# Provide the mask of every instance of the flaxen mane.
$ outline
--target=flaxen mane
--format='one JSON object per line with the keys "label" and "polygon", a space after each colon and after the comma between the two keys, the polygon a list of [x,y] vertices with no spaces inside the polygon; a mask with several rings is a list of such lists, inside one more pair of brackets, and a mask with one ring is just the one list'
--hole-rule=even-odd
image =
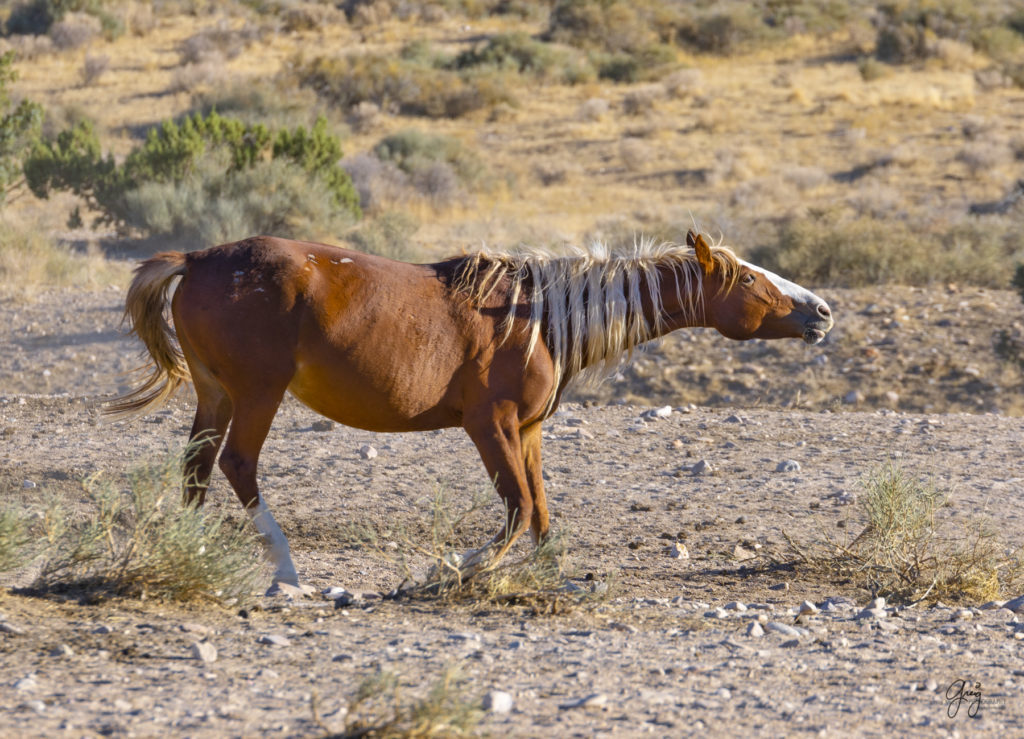
{"label": "flaxen mane", "polygon": [[[599,243],[587,249],[574,248],[568,255],[557,255],[533,249],[506,254],[479,253],[466,257],[456,284],[473,304],[481,305],[500,291],[508,306],[504,339],[511,331],[518,306],[525,301],[530,311],[528,356],[533,352],[542,334],[554,361],[555,379],[549,409],[560,387],[571,382],[598,380],[610,374],[631,356],[633,348],[663,334],[663,314],[660,290],[663,274],[673,274],[680,304],[687,308],[689,322],[703,324],[703,272],[692,249],[672,243],[643,241],[626,250],[612,250]],[[713,246],[712,255],[725,277],[723,289],[730,289],[738,276],[739,264],[731,249]],[[653,321],[646,317],[642,306],[645,297],[652,309]]]}

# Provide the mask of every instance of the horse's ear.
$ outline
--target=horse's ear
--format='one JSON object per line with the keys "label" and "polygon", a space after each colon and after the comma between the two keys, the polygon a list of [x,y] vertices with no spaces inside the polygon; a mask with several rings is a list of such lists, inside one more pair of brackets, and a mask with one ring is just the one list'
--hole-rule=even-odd
{"label": "horse's ear", "polygon": [[694,247],[698,236],[695,231],[691,229],[692,230],[688,230],[686,237],[686,245],[690,247]]}
{"label": "horse's ear", "polygon": [[[697,260],[701,266],[705,275],[710,275],[714,269],[714,262],[710,248],[701,234],[697,234],[692,240],[692,245],[695,251]],[[687,239],[689,245],[691,240],[689,233]]]}

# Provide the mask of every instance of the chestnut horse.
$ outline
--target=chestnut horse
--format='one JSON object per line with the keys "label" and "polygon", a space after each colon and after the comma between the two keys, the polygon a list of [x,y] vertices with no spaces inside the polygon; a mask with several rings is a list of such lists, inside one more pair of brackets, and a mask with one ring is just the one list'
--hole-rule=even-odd
{"label": "chestnut horse", "polygon": [[[621,254],[597,246],[565,257],[542,253],[474,254],[432,264],[409,264],[326,245],[261,236],[192,253],[163,252],[139,264],[127,295],[126,317],[150,354],[152,373],[141,387],[111,403],[105,412],[122,417],[156,409],[184,383],[193,382],[198,400],[191,440],[209,438],[185,464],[185,500],[202,505],[221,440],[219,465],[267,543],[277,582],[299,583],[287,542],[256,486],[259,453],[286,390],[317,412],[342,424],[373,431],[419,431],[462,426],[475,444],[507,513],[496,537],[463,562],[467,572],[496,563],[528,526],[537,543],[550,529],[541,466],[541,423],[552,414],[570,382],[616,368],[634,347],[683,327],[712,327],[731,339],[801,338],[810,345],[821,341],[834,324],[827,303],[807,290],[739,259],[727,248],[709,245],[703,236],[690,232],[686,245],[642,243]],[[170,287],[176,277],[182,278],[170,302],[174,329],[163,318]]]}

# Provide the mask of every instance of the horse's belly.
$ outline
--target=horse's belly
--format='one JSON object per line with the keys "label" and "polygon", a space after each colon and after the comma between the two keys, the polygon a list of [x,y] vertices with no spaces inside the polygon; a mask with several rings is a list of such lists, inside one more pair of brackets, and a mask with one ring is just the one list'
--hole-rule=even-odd
{"label": "horse's belly", "polygon": [[342,424],[373,431],[391,432],[428,430],[460,425],[459,415],[444,402],[444,389],[420,382],[414,389],[411,383],[402,383],[400,377],[391,377],[384,381],[375,381],[351,370],[333,368],[329,373],[315,367],[300,365],[288,389],[299,400],[316,412]]}

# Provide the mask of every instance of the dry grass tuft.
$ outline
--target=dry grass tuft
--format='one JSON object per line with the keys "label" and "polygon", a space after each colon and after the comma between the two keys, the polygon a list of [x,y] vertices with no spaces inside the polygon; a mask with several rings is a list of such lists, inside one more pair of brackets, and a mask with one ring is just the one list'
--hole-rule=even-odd
{"label": "dry grass tuft", "polygon": [[42,229],[14,226],[0,221],[0,284],[6,289],[25,294],[35,292],[41,287],[80,287],[97,288],[113,284],[118,286],[127,284],[130,273],[130,265],[107,259],[97,248],[92,247],[82,252],[56,242],[42,233]]}
{"label": "dry grass tuft", "polygon": [[398,675],[389,671],[379,670],[361,683],[355,694],[342,711],[344,715],[344,729],[329,726],[319,715],[318,698],[315,692],[311,703],[314,722],[324,730],[329,737],[374,737],[393,739],[399,738],[456,737],[470,735],[483,717],[480,700],[465,697],[463,686],[466,681],[456,666],[448,665],[422,698],[408,698]]}
{"label": "dry grass tuft", "polygon": [[0,572],[4,572],[17,569],[27,565],[32,558],[32,553],[29,545],[33,540],[24,517],[15,511],[11,510],[2,510],[0,514]]}
{"label": "dry grass tuft", "polygon": [[141,466],[129,475],[127,491],[97,474],[83,482],[89,514],[86,519],[72,518],[59,502],[52,501],[43,513],[40,537],[46,544],[45,560],[35,586],[43,590],[85,589],[99,598],[106,594],[177,601],[202,601],[232,604],[249,600],[261,575],[262,552],[256,535],[247,527],[241,527],[210,511],[182,504],[182,465],[186,455],[194,453],[198,447],[192,445],[183,454],[173,455],[158,463]]}
{"label": "dry grass tuft", "polygon": [[901,467],[891,463],[873,471],[865,481],[859,507],[860,517],[866,520],[864,527],[853,540],[839,541],[829,535],[806,546],[800,546],[787,537],[791,550],[810,572],[848,580],[874,596],[881,595],[904,604],[939,600],[969,603],[979,603],[994,599],[1002,592],[1018,592],[1024,580],[1024,565],[1018,553],[1008,555],[994,528],[975,520],[953,531],[947,519],[939,515],[940,509],[949,505],[947,494],[913,477]]}

